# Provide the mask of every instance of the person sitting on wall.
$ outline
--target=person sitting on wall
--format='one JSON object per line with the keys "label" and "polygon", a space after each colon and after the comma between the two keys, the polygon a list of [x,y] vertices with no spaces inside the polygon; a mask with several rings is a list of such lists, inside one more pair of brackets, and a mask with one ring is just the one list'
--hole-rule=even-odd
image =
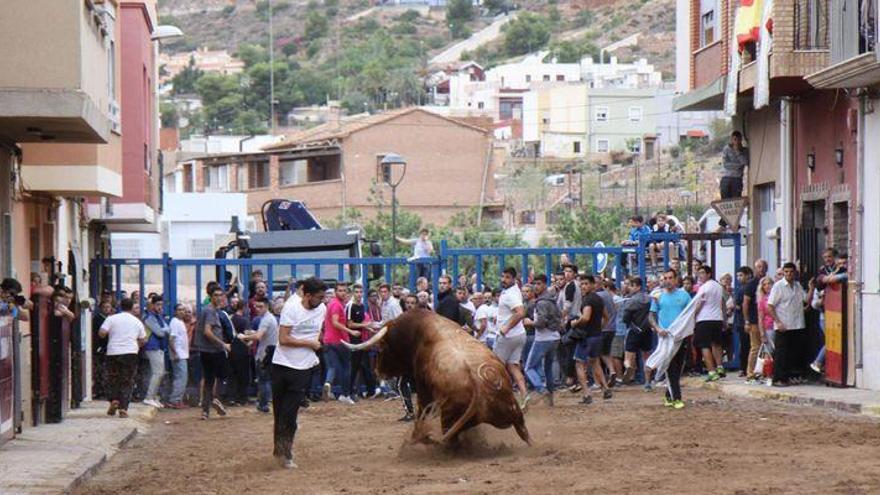
{"label": "person sitting on wall", "polygon": [[20,282],[13,278],[5,278],[0,283],[0,315],[9,315],[20,321],[29,321],[30,317],[30,312],[33,308],[33,303],[21,295],[22,289]]}

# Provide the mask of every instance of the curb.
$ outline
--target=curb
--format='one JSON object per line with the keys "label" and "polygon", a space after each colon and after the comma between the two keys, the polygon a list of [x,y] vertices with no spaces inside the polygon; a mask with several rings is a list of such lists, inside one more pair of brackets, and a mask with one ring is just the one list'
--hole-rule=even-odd
{"label": "curb", "polygon": [[737,388],[717,382],[707,382],[697,379],[687,380],[688,385],[719,392],[733,396],[753,398],[769,401],[773,401],[838,411],[853,414],[857,414],[880,419],[880,404],[864,404],[857,402],[852,402],[822,399],[773,389],[768,390],[748,388]]}
{"label": "curb", "polygon": [[95,460],[79,474],[72,479],[68,486],[64,488],[62,493],[69,494],[87,481],[105,464],[109,461],[112,456],[136,437],[138,433],[138,427],[132,426],[130,430],[118,441],[111,444],[111,451],[97,455]]}

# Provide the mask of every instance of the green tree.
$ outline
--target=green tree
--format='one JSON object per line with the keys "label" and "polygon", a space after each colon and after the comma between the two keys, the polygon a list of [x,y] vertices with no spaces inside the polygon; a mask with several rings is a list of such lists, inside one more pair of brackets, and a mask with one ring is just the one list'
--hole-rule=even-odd
{"label": "green tree", "polygon": [[172,103],[163,100],[160,104],[160,116],[161,126],[164,128],[177,128],[179,121],[179,114],[176,106]]}
{"label": "green tree", "polygon": [[500,12],[506,8],[506,4],[505,0],[483,0],[482,5],[487,10],[491,13],[495,13]]}
{"label": "green tree", "polygon": [[463,38],[468,31],[467,24],[474,19],[474,8],[471,0],[449,0],[447,4],[446,13],[446,21],[453,38]]}
{"label": "green tree", "polygon": [[246,67],[250,67],[259,63],[268,62],[269,58],[267,48],[256,44],[241,44],[238,49],[235,56],[244,62]]}
{"label": "green tree", "polygon": [[608,245],[617,245],[622,241],[626,233],[626,220],[630,211],[627,207],[619,207],[607,209],[600,209],[594,205],[586,205],[581,209],[561,210],[558,222],[552,226],[551,230],[557,239],[556,244],[567,246],[590,246],[597,241],[601,241]]}
{"label": "green tree", "polygon": [[309,40],[315,40],[324,37],[327,33],[329,24],[328,19],[324,14],[316,10],[308,12],[305,27],[305,38]]}
{"label": "green tree", "polygon": [[202,71],[195,67],[195,59],[191,55],[189,63],[182,71],[172,78],[173,93],[177,95],[186,94],[192,94],[196,92],[196,83],[202,75]]}
{"label": "green tree", "polygon": [[551,33],[550,24],[547,18],[537,15],[529,13],[523,13],[516,19],[510,22],[504,26],[504,30],[503,47],[508,56],[514,56],[523,55],[541,49],[548,43]]}

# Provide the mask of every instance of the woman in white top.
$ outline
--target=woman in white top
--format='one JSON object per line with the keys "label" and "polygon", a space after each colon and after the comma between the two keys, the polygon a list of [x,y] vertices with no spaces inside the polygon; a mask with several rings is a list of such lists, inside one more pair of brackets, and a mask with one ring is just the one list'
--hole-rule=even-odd
{"label": "woman in white top", "polygon": [[127,411],[134,383],[138,362],[138,351],[143,346],[146,336],[145,329],[141,321],[133,315],[134,301],[127,297],[120,302],[121,312],[107,317],[99,329],[99,337],[108,337],[106,356],[108,399],[110,403],[107,414],[113,416],[119,411],[119,417],[124,418],[128,417]]}
{"label": "woman in white top", "polygon": [[285,303],[281,313],[278,337],[278,344],[273,355],[271,372],[274,421],[274,449],[273,454],[282,466],[289,469],[295,468],[292,446],[297,427],[297,416],[300,405],[305,398],[314,368],[319,365],[319,359],[316,353],[321,347],[320,336],[325,317],[326,309],[323,300],[326,285],[318,278],[312,277],[300,282],[301,298],[291,298]]}

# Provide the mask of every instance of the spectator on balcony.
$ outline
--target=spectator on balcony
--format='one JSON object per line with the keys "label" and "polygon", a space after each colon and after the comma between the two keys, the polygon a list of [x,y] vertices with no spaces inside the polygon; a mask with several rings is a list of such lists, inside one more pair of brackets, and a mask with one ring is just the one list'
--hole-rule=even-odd
{"label": "spectator on balcony", "polygon": [[749,152],[747,148],[743,146],[743,135],[738,131],[734,131],[731,135],[729,143],[724,148],[722,152],[722,175],[720,183],[720,194],[722,199],[735,198],[742,197],[744,169],[749,165]]}

